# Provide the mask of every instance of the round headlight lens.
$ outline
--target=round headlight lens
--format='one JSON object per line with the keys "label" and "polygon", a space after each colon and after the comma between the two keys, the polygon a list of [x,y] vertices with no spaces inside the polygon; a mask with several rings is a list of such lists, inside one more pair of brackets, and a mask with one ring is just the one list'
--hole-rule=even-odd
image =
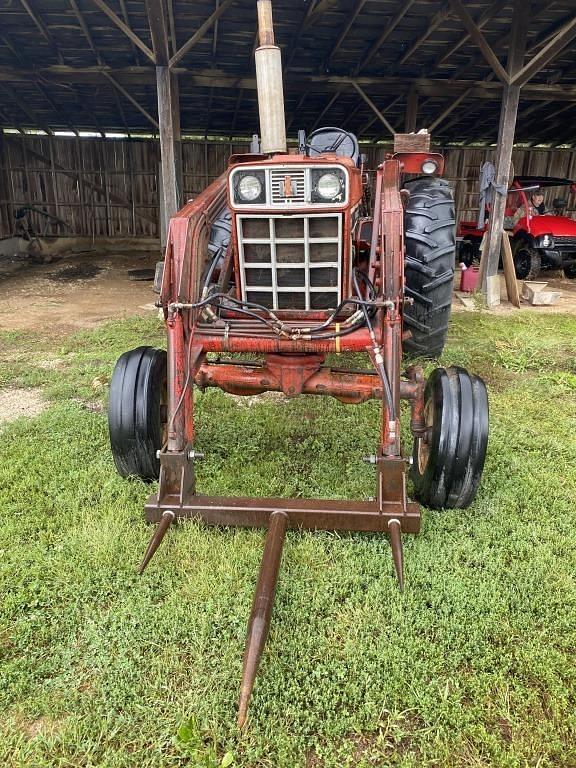
{"label": "round headlight lens", "polygon": [[319,177],[317,184],[317,192],[320,197],[326,200],[332,200],[340,194],[341,190],[341,182],[339,177],[333,173],[326,173]]}
{"label": "round headlight lens", "polygon": [[240,179],[238,186],[238,192],[240,199],[246,202],[252,202],[260,197],[262,190],[262,185],[260,180],[256,176],[246,175]]}
{"label": "round headlight lens", "polygon": [[430,175],[434,174],[437,170],[438,166],[436,162],[432,160],[426,160],[422,165],[422,172],[425,174]]}

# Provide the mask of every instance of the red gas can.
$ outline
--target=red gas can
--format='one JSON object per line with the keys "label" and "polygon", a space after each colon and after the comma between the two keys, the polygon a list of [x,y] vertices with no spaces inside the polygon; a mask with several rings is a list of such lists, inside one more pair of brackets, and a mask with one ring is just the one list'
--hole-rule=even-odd
{"label": "red gas can", "polygon": [[472,292],[476,291],[478,280],[479,270],[479,266],[472,266],[461,271],[460,291],[472,293]]}

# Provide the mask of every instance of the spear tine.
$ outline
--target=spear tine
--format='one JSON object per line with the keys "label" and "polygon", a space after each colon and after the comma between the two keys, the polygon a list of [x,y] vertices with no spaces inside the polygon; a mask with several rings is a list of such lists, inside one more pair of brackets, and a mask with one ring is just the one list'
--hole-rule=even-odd
{"label": "spear tine", "polygon": [[139,574],[142,574],[149,562],[160,545],[170,525],[175,518],[175,513],[170,510],[165,510],[151,538],[139,568]]}
{"label": "spear tine", "polygon": [[399,584],[400,591],[402,592],[404,588],[403,557],[403,551],[401,535],[401,524],[399,520],[394,518],[389,521],[388,526],[391,546],[395,569]]}
{"label": "spear tine", "polygon": [[238,715],[238,727],[242,729],[246,720],[249,702],[269,628],[288,519],[286,512],[275,512],[271,513],[258,580],[254,596],[248,627],[244,655],[242,679]]}

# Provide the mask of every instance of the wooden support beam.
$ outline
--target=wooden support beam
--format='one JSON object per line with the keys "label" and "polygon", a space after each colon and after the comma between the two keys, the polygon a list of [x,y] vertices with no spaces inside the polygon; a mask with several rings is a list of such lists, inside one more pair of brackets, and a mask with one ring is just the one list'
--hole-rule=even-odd
{"label": "wooden support beam", "polygon": [[[212,49],[212,65],[214,65],[216,58],[218,42],[219,20],[216,20],[213,26]],[[215,10],[217,11],[220,4],[220,0],[215,0]]]}
{"label": "wooden support beam", "polygon": [[405,122],[405,132],[410,133],[415,132],[418,118],[418,107],[419,97],[416,88],[412,86],[408,91],[406,103]]}
{"label": "wooden support beam", "polygon": [[356,0],[354,8],[351,13],[347,14],[347,19],[345,23],[342,27],[336,42],[325,59],[322,69],[324,71],[329,71],[332,59],[335,57],[353,25],[355,23],[356,19],[366,4],[367,0]]}
{"label": "wooden support beam", "polygon": [[146,0],[146,6],[156,66],[168,66],[170,56],[169,52],[168,31],[164,10],[164,6],[162,0]]}
{"label": "wooden support beam", "polygon": [[576,14],[569,22],[568,21],[553,39],[549,41],[547,45],[511,78],[511,84],[521,86],[528,82],[529,80],[549,63],[576,37]]}
{"label": "wooden support beam", "polygon": [[173,4],[173,0],[167,0],[167,6],[169,22],[170,36],[171,47],[172,55],[176,53],[178,49],[176,28],[174,11]]}
{"label": "wooden support beam", "polygon": [[178,156],[180,140],[179,131],[179,121],[177,120],[178,104],[177,82],[175,76],[171,74],[168,66],[159,66],[156,68],[157,78],[158,110],[160,129],[161,166],[162,172],[163,228],[161,235],[162,244],[166,243],[169,223],[171,218],[175,215],[180,206],[182,192],[181,165],[179,179]]}
{"label": "wooden support beam", "polygon": [[156,129],[160,129],[159,123],[145,108],[141,106],[127,90],[111,75],[105,71],[102,74],[111,84],[117,90],[139,111],[144,115],[147,119]]}
{"label": "wooden support beam", "polygon": [[369,49],[366,55],[359,62],[354,71],[354,75],[358,75],[370,62],[378,51],[413,5],[416,0],[405,0],[401,4],[400,10],[396,14],[390,21],[382,33]]}
{"label": "wooden support beam", "polygon": [[[508,188],[510,170],[520,92],[520,86],[506,84],[503,91],[496,156],[496,184],[505,189]],[[482,291],[486,293],[487,279],[497,275],[501,249],[507,195],[496,192],[492,204],[486,236],[485,270],[482,275]],[[512,25],[507,66],[507,75],[510,80],[522,67],[525,54],[531,0],[514,0]]]}
{"label": "wooden support beam", "polygon": [[128,25],[121,20],[103,0],[91,0],[140,50],[153,62],[155,61],[154,53],[150,49],[132,30]]}
{"label": "wooden support beam", "polygon": [[[470,34],[467,33],[458,40],[444,53],[436,60],[432,66],[432,71],[443,66],[458,50],[470,40]],[[502,0],[493,0],[492,4],[482,13],[476,21],[476,27],[480,30],[498,13],[502,10]]]}
{"label": "wooden support beam", "polygon": [[234,0],[223,0],[222,4],[218,6],[210,16],[186,42],[178,50],[169,61],[169,68],[174,67],[181,58],[204,37],[206,33],[228,8]]}
{"label": "wooden support beam", "polygon": [[351,82],[353,86],[362,98],[374,112],[376,115],[391,134],[393,135],[395,134],[395,130],[391,125],[383,114],[376,106],[373,102],[355,80],[352,80]]}
{"label": "wooden support beam", "polygon": [[461,0],[449,0],[454,12],[458,14],[471,38],[477,44],[486,60],[490,65],[497,77],[505,84],[509,81],[507,73],[479,28],[470,15]]}

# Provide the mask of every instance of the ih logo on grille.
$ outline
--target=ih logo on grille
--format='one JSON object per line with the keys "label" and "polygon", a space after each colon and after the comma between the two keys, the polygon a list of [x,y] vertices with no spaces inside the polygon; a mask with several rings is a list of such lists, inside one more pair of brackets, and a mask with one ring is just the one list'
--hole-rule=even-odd
{"label": "ih logo on grille", "polygon": [[287,198],[294,196],[296,193],[295,186],[290,175],[285,175],[283,183],[283,189],[284,197]]}

